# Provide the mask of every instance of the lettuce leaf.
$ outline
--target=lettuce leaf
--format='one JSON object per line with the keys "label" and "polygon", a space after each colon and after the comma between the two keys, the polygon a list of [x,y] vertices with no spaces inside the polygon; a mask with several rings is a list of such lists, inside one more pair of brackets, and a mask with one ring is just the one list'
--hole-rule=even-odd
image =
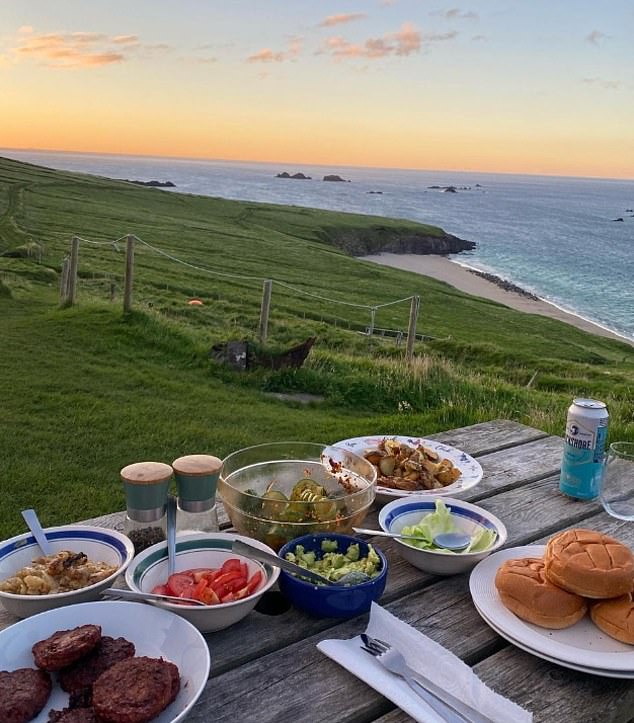
{"label": "lettuce leaf", "polygon": [[433,544],[433,539],[437,534],[452,532],[465,532],[454,522],[451,512],[442,500],[438,499],[435,502],[435,511],[423,516],[417,524],[403,527],[401,531],[402,535],[411,535],[422,539],[404,539],[403,542],[411,546],[421,549],[426,549],[451,554],[461,554],[467,552],[475,552],[484,551],[494,544],[497,536],[496,532],[480,526],[472,534],[471,542],[467,548],[458,552],[439,547]]}

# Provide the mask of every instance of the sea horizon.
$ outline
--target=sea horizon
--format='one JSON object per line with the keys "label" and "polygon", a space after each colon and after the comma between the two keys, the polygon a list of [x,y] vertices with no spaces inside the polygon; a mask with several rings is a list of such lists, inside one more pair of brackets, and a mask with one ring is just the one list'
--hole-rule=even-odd
{"label": "sea horizon", "polygon": [[628,177],[553,174],[516,171],[491,170],[487,171],[475,169],[446,169],[418,167],[382,166],[338,163],[313,163],[297,161],[258,160],[248,159],[212,158],[190,156],[178,156],[132,153],[124,153],[101,151],[86,151],[28,148],[8,148],[0,147],[0,155],[5,152],[14,153],[78,156],[103,157],[165,161],[179,161],[195,163],[229,164],[250,165],[254,164],[271,165],[289,165],[319,168],[352,169],[386,171],[437,173],[476,174],[496,176],[510,176],[597,181],[634,182],[634,176]]}

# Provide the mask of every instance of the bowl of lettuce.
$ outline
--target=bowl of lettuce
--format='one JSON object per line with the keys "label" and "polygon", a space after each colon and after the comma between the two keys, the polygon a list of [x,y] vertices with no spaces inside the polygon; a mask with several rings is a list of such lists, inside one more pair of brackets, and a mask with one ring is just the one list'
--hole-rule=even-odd
{"label": "bowl of lettuce", "polygon": [[[480,561],[502,546],[507,538],[507,530],[502,521],[482,507],[457,499],[410,496],[390,502],[382,508],[379,514],[379,524],[384,531],[413,537],[396,540],[398,550],[402,557],[414,566],[426,572],[439,575],[452,575],[469,571]],[[452,551],[436,546],[433,541],[438,534],[451,532],[466,533],[471,539],[468,547],[460,551]]]}

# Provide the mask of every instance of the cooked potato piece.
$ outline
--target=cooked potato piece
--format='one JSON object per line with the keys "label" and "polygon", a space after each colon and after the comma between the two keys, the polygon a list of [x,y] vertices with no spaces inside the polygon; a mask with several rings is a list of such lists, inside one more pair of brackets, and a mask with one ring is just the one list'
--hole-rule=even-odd
{"label": "cooked potato piece", "polygon": [[436,451],[422,445],[415,447],[399,442],[395,439],[385,438],[379,443],[378,448],[367,449],[363,456],[377,468],[378,476],[377,482],[381,486],[393,489],[410,490],[420,490],[439,489],[456,481],[460,476],[461,472],[450,460],[442,458]]}

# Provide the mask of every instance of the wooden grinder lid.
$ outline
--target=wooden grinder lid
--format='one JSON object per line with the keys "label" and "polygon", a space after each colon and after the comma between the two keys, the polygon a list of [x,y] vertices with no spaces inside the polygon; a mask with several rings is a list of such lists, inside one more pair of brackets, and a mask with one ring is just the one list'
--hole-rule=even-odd
{"label": "wooden grinder lid", "polygon": [[175,472],[179,474],[191,476],[200,476],[216,474],[222,466],[222,461],[218,458],[214,456],[201,454],[182,456],[172,462],[172,466]]}
{"label": "wooden grinder lid", "polygon": [[147,461],[149,462],[140,462],[131,464],[121,469],[120,474],[123,481],[132,484],[140,484],[138,485],[153,484],[163,482],[171,477],[173,473],[173,468],[169,465],[164,463]]}

